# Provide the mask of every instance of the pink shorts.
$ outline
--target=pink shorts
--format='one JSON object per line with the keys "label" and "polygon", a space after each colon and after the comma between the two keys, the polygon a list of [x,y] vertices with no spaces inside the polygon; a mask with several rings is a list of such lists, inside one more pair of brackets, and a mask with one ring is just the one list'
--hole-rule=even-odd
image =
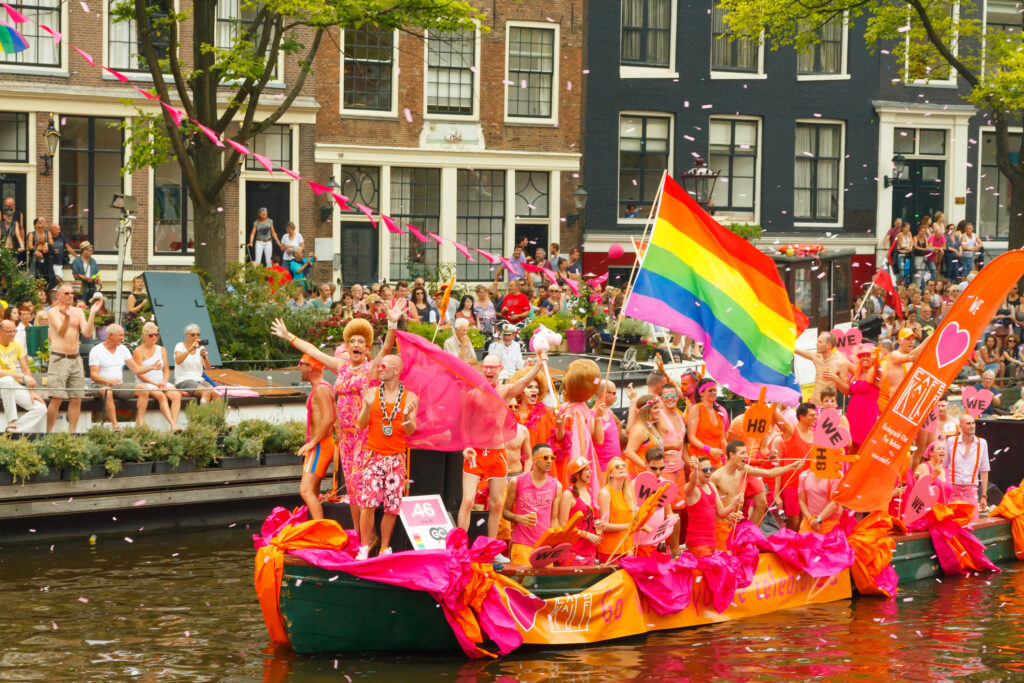
{"label": "pink shorts", "polygon": [[404,454],[392,455],[382,455],[371,452],[362,470],[361,485],[357,504],[363,508],[383,507],[385,513],[398,514],[406,478]]}
{"label": "pink shorts", "polygon": [[800,516],[801,513],[799,505],[799,499],[798,488],[787,488],[782,491],[781,499],[783,504],[783,511],[786,517],[796,516]]}

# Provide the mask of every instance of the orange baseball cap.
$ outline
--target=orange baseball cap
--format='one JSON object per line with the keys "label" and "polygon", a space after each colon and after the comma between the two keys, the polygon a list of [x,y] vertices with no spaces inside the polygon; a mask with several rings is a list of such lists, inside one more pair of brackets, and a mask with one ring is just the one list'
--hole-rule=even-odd
{"label": "orange baseball cap", "polygon": [[587,458],[583,456],[580,456],[570,461],[568,465],[568,472],[570,476],[577,473],[586,468],[590,464]]}
{"label": "orange baseball cap", "polygon": [[304,353],[300,360],[300,363],[303,363],[319,371],[321,371],[325,368],[324,364],[308,355]]}
{"label": "orange baseball cap", "polygon": [[898,339],[901,340],[911,337],[917,337],[916,333],[913,329],[908,327],[903,327],[905,328],[901,329],[898,335]]}

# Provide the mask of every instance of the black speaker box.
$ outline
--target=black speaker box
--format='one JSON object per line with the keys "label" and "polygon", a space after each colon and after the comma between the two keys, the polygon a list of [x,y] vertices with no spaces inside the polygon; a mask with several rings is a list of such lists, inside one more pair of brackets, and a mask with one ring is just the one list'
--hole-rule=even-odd
{"label": "black speaker box", "polygon": [[861,331],[863,340],[877,344],[879,336],[881,333],[883,321],[880,315],[874,315],[857,322],[856,327]]}

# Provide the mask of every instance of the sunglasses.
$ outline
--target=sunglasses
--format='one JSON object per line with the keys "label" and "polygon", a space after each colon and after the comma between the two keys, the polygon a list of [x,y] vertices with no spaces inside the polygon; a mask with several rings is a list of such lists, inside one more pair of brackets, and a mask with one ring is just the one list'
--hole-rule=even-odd
{"label": "sunglasses", "polygon": [[159,334],[157,333],[147,333],[143,336],[147,337],[154,338],[159,336]]}
{"label": "sunglasses", "polygon": [[554,456],[538,456],[538,458],[537,459],[546,461],[550,461],[554,460]]}
{"label": "sunglasses", "polygon": [[660,472],[666,469],[666,467],[664,466],[657,467],[648,465],[648,469],[652,472]]}
{"label": "sunglasses", "polygon": [[710,466],[706,467],[704,467],[700,469],[701,472],[706,473],[712,473],[714,470],[714,468]]}

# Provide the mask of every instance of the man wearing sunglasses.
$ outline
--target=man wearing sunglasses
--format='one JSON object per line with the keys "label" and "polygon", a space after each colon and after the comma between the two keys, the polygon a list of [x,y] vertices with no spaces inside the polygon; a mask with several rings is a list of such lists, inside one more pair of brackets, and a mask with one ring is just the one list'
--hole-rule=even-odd
{"label": "man wearing sunglasses", "polygon": [[741,514],[737,511],[742,504],[742,494],[729,507],[724,506],[715,484],[711,482],[711,474],[715,471],[708,456],[698,458],[691,455],[691,468],[689,477],[684,488],[687,510],[686,549],[697,557],[706,557],[712,555],[716,548],[716,519],[727,519],[734,524],[741,520]]}
{"label": "man wearing sunglasses", "polygon": [[509,482],[502,516],[512,523],[510,555],[512,565],[530,566],[529,558],[538,540],[557,520],[557,506],[562,484],[549,475],[554,459],[552,447],[544,442],[533,447],[533,466],[532,471],[518,475]]}

